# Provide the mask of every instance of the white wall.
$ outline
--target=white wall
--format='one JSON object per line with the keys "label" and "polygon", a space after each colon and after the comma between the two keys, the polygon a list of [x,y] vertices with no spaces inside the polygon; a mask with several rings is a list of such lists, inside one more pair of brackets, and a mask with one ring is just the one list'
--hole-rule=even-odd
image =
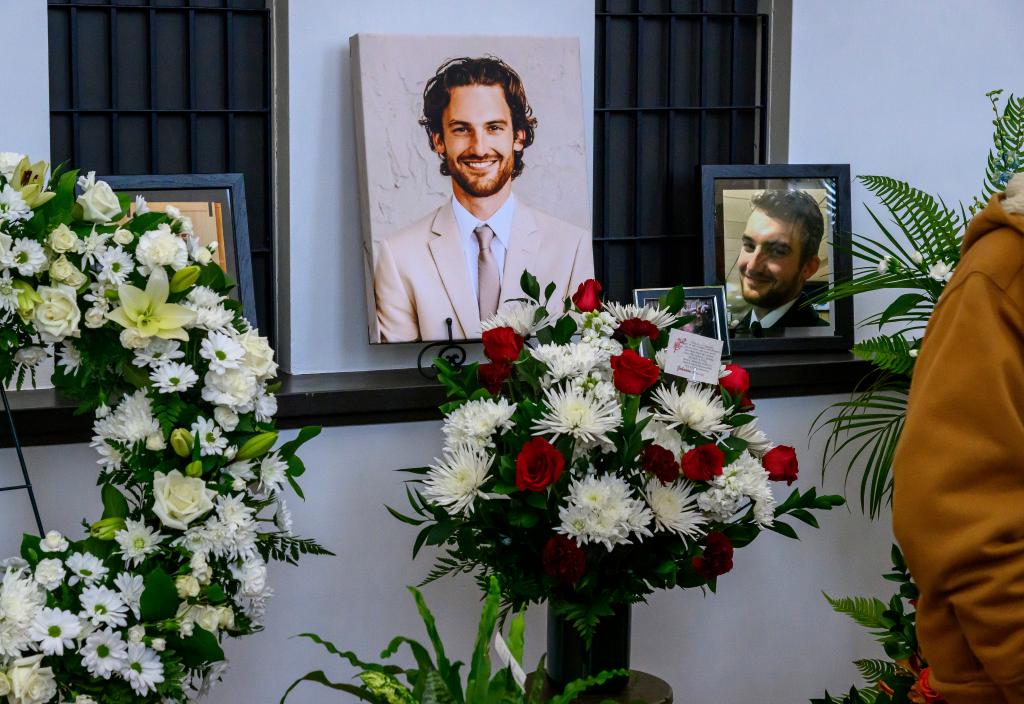
{"label": "white wall", "polygon": [[34,160],[49,159],[49,93],[47,53],[47,13],[45,0],[0,0],[0,41],[6,66],[2,82],[2,97],[0,101],[0,151],[15,151],[29,154]]}
{"label": "white wall", "polygon": [[[1024,11],[1014,0],[990,0],[966,5],[946,0],[841,3],[795,0],[790,149],[791,162],[851,162],[853,173],[881,173],[908,178],[953,200],[974,193],[982,173],[990,119],[984,92],[1000,85],[1020,93],[1013,31],[1024,19]],[[680,702],[695,704],[793,703],[846,688],[857,679],[851,660],[880,653],[858,627],[831,613],[819,593],[888,595],[890,587],[879,577],[887,566],[890,537],[887,519],[871,524],[854,508],[822,516],[822,531],[804,530],[799,544],[770,534],[737,554],[735,571],[722,579],[718,595],[676,591],[658,594],[634,613],[633,666],[668,678]],[[580,33],[585,67],[592,61],[592,6],[589,1],[489,6],[487,14],[467,14],[475,5],[450,0],[430,5],[413,0],[379,3],[291,0],[291,103],[293,356],[297,371],[327,371],[408,364],[401,350],[370,350],[365,342],[355,173],[346,38],[357,31],[428,32],[457,31]],[[402,476],[391,470],[427,462],[441,446],[437,423],[327,429],[305,452],[307,503],[293,502],[297,531],[319,538],[339,555],[272,570],[277,590],[266,632],[229,646],[234,668],[211,703],[274,702],[293,677],[319,667],[346,679],[351,672],[307,642],[287,638],[311,630],[371,657],[396,633],[423,636],[403,585],[416,583],[428,570],[429,556],[409,561],[414,530],[388,517],[382,505],[403,506]],[[86,446],[28,449],[44,513],[50,525],[73,531],[80,515],[96,516],[94,458]],[[807,429],[819,411],[839,396],[762,401],[757,408],[771,437],[798,447],[803,469],[798,484],[803,490],[819,483],[820,440],[807,445]],[[454,655],[465,657],[472,639],[479,598],[468,579],[449,579],[425,589]],[[32,527],[25,511],[0,494],[0,555],[13,551],[17,532]],[[45,39],[44,0],[32,0],[33,13],[22,12],[23,0],[0,0],[0,32],[6,32],[8,16],[32,20],[11,36],[31,31]],[[543,609],[533,609],[528,622],[528,658],[534,662],[543,647]],[[291,700],[300,704],[351,701],[348,697],[306,684]],[[0,452],[0,484],[15,470],[12,452]],[[0,125],[21,124],[5,100],[0,108]],[[27,109],[45,124],[44,90]],[[856,207],[854,223],[858,231],[869,231],[862,208]],[[835,492],[842,479],[836,471],[828,475],[825,488]],[[21,63],[35,71],[46,59]],[[855,204],[866,195],[855,188]]]}

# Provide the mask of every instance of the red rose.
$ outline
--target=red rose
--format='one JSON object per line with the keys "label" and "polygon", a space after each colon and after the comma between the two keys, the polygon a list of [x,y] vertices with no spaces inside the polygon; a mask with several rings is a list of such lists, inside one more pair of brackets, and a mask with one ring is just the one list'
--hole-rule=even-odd
{"label": "red rose", "polygon": [[655,384],[660,377],[660,370],[656,363],[642,357],[630,349],[626,349],[623,354],[611,357],[611,365],[613,369],[613,381],[616,388],[620,391],[627,394],[641,394]]}
{"label": "red rose", "polygon": [[490,363],[481,364],[478,369],[478,374],[480,382],[491,394],[499,394],[502,384],[512,375],[513,365],[507,362],[488,362]]}
{"label": "red rose", "polygon": [[570,584],[574,584],[584,575],[586,568],[586,558],[585,553],[572,538],[558,534],[550,538],[543,548],[542,557],[543,568],[546,574]]}
{"label": "red rose", "polygon": [[708,534],[707,541],[703,556],[697,556],[692,559],[692,567],[699,575],[708,580],[729,572],[732,568],[733,546],[727,537],[723,533],[714,532]]}
{"label": "red rose", "polygon": [[530,491],[539,492],[557,480],[563,471],[565,461],[563,456],[547,439],[538,437],[531,439],[524,444],[516,459],[516,476],[515,481],[517,488],[521,491]]}
{"label": "red rose", "polygon": [[735,399],[740,399],[744,398],[749,388],[750,384],[748,372],[743,368],[735,364],[728,364],[724,367],[731,373],[719,380],[719,385]]}
{"label": "red rose", "polygon": [[660,333],[658,327],[649,321],[636,318],[632,318],[621,322],[613,335],[617,340],[624,341],[628,338],[648,338],[653,341],[657,339]]}
{"label": "red rose", "polygon": [[602,292],[602,286],[596,279],[588,279],[579,285],[576,292],[572,297],[572,301],[581,312],[591,312],[599,309],[603,306],[600,296]]}
{"label": "red rose", "polygon": [[926,704],[944,702],[943,697],[930,686],[930,667],[926,667],[921,670],[917,681],[912,688],[911,693],[916,693],[919,698],[912,700],[923,702]]}
{"label": "red rose", "polygon": [[708,443],[690,450],[684,454],[681,464],[683,474],[692,481],[709,481],[722,474],[725,455],[714,443]]}
{"label": "red rose", "polygon": [[762,460],[762,465],[769,474],[770,481],[786,481],[789,486],[797,479],[798,471],[798,462],[794,448],[789,446],[778,446],[766,452]]}
{"label": "red rose", "polygon": [[524,345],[524,338],[518,334],[510,327],[499,327],[483,332],[482,339],[485,354],[492,362],[513,362],[517,360]]}
{"label": "red rose", "polygon": [[644,471],[654,475],[664,484],[668,484],[674,481],[679,475],[679,466],[672,452],[657,444],[651,444],[643,449],[641,456],[641,464]]}

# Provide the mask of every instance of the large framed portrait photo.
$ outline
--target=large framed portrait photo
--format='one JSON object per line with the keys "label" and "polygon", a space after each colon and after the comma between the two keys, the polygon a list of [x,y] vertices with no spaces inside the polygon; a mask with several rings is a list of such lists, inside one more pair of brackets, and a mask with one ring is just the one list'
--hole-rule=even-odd
{"label": "large framed portrait photo", "polygon": [[733,352],[828,350],[847,350],[853,345],[853,312],[851,299],[817,305],[812,298],[838,280],[851,275],[850,234],[851,230],[849,165],[710,165],[701,167],[703,262],[705,284],[724,286],[730,338]]}

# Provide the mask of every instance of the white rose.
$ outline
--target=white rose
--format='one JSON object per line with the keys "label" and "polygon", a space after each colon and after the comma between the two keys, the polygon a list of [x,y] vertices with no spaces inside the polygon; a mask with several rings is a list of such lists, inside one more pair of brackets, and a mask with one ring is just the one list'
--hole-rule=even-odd
{"label": "white rose", "polygon": [[71,274],[65,279],[64,283],[73,289],[77,292],[87,280],[87,278],[78,268],[73,268]]}
{"label": "white rose", "polygon": [[62,582],[66,574],[66,570],[62,562],[58,559],[48,558],[40,561],[36,567],[34,575],[35,581],[48,591],[52,591],[58,587]]}
{"label": "white rose", "polygon": [[274,361],[274,352],[265,337],[259,336],[255,330],[250,330],[235,339],[245,349],[245,355],[242,363],[251,370],[256,376],[261,381],[273,376],[277,370],[277,365]]}
{"label": "white rose", "polygon": [[184,599],[198,596],[200,589],[199,581],[192,575],[183,575],[177,577],[175,581],[175,585],[179,598]]}
{"label": "white rose", "polygon": [[199,611],[194,620],[200,627],[212,633],[216,634],[220,628],[221,618],[220,609],[212,606],[198,607]]}
{"label": "white rose", "polygon": [[181,238],[173,233],[165,222],[164,224],[159,225],[157,229],[144,233],[139,239],[135,254],[139,262],[145,267],[154,268],[160,266],[170,266],[177,271],[188,265],[188,259],[187,246]]}
{"label": "white rose", "polygon": [[194,627],[192,621],[185,621],[181,623],[179,629],[179,633],[182,638],[186,638],[190,637],[193,633]]}
{"label": "white rose", "polygon": [[163,652],[166,648],[166,640],[163,638],[153,638],[150,644],[153,650],[157,652]]}
{"label": "white rose", "polygon": [[42,302],[37,304],[33,312],[33,322],[43,341],[50,343],[57,342],[78,332],[81,314],[77,304],[75,289],[65,285],[59,285],[55,287],[41,286],[37,288],[38,295],[42,298]]}
{"label": "white rose", "polygon": [[202,516],[213,508],[212,498],[216,496],[216,492],[206,488],[204,481],[197,477],[186,477],[178,470],[173,470],[169,473],[155,472],[153,481],[154,503],[153,510],[166,527],[185,530],[191,522]]}
{"label": "white rose", "polygon": [[55,253],[60,254],[76,250],[79,244],[79,240],[76,234],[69,228],[65,224],[61,224],[51,232],[48,238],[48,244]]}
{"label": "white rose", "polygon": [[142,642],[145,636],[145,628],[141,625],[137,624],[129,628],[128,633],[129,642],[136,643]]}
{"label": "white rose", "polygon": [[146,436],[146,448],[151,451],[159,451],[166,448],[166,443],[161,432],[156,432]]}
{"label": "white rose", "polygon": [[50,530],[40,542],[40,549],[46,553],[65,552],[69,547],[69,542],[64,538],[60,532]]}
{"label": "white rose", "polygon": [[98,181],[85,191],[76,201],[83,208],[83,218],[87,221],[95,223],[108,223],[122,212],[121,205],[116,195],[106,182]]}
{"label": "white rose", "polygon": [[209,371],[204,378],[204,387],[202,391],[202,398],[212,404],[227,406],[233,411],[245,413],[250,411],[255,397],[259,390],[255,375],[243,369],[227,369],[221,375]]}
{"label": "white rose", "polygon": [[37,346],[29,346],[18,349],[15,353],[14,358],[15,362],[31,367],[36,366],[46,359],[47,355],[45,348]]}
{"label": "white rose", "polygon": [[126,328],[120,332],[119,338],[123,347],[127,349],[137,349],[145,346],[149,342],[149,338],[142,335],[138,329],[134,328]]}
{"label": "white rose", "polygon": [[120,228],[114,232],[113,237],[114,242],[121,245],[128,245],[133,241],[134,237],[133,233],[128,230]]}
{"label": "white rose", "polygon": [[100,306],[93,306],[88,309],[84,315],[84,320],[86,327],[93,329],[101,327],[106,323],[107,308]]}
{"label": "white rose", "polygon": [[96,700],[90,696],[86,695],[78,695],[72,704],[97,704]]}
{"label": "white rose", "polygon": [[231,432],[238,426],[239,419],[238,415],[229,408],[222,406],[217,406],[214,411],[214,419],[223,430],[227,432]]}
{"label": "white rose", "polygon": [[5,696],[9,694],[11,690],[11,684],[9,679],[4,672],[0,672],[0,697]]}
{"label": "white rose", "polygon": [[57,686],[51,668],[41,668],[43,653],[32,656],[18,659],[14,661],[8,674],[11,690],[9,697],[17,704],[43,704],[51,700],[57,693]]}
{"label": "white rose", "polygon": [[[81,272],[63,254],[51,263],[49,271],[51,282],[58,283],[68,283],[73,288],[77,288],[69,280],[77,275],[81,278]],[[84,281],[84,277],[80,280]]]}
{"label": "white rose", "polygon": [[11,179],[15,170],[20,162],[26,157],[26,155],[14,152],[9,152],[5,151],[0,153],[0,175],[4,176],[7,180]]}

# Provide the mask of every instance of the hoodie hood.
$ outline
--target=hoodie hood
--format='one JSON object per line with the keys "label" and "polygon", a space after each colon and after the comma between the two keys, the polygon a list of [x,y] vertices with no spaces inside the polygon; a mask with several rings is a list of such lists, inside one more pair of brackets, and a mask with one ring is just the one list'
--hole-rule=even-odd
{"label": "hoodie hood", "polygon": [[966,232],[962,246],[963,254],[980,239],[991,232],[1006,227],[1011,228],[1024,235],[1024,173],[1018,173],[1012,177],[1007,184],[1005,192],[993,195],[986,207],[972,219]]}

